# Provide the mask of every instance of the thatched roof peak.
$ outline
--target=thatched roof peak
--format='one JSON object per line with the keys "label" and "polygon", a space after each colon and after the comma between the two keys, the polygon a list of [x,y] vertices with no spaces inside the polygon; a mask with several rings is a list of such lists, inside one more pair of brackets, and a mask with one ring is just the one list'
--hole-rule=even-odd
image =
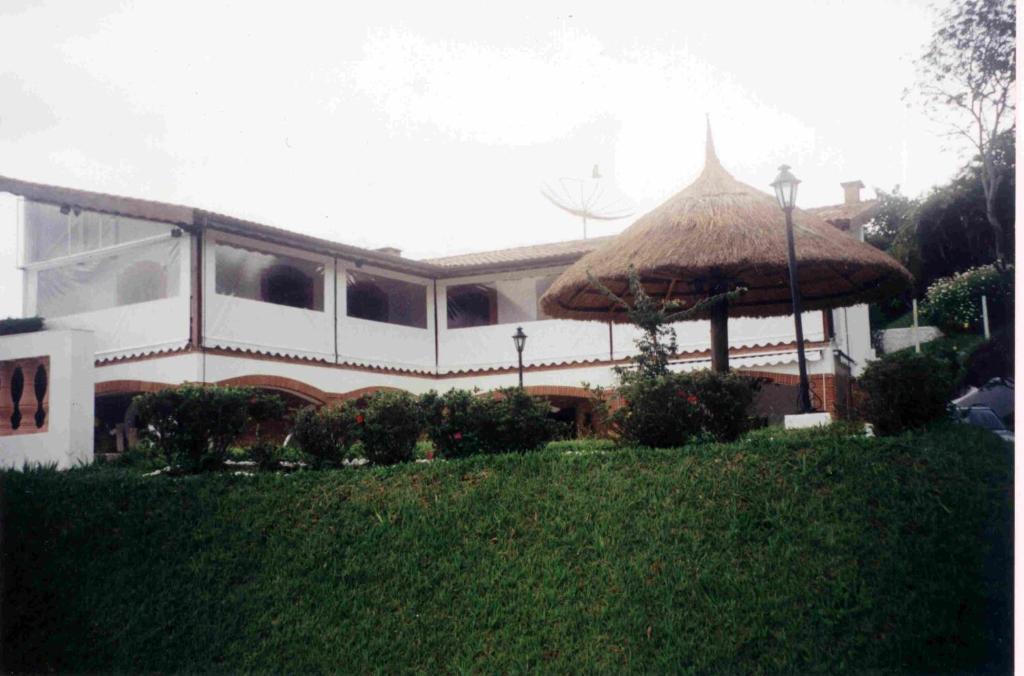
{"label": "thatched roof peak", "polygon": [[[622,233],[576,262],[558,278],[541,300],[544,311],[556,317],[626,321],[624,313],[590,283],[590,275],[618,294],[628,293],[627,278],[629,266],[634,266],[649,293],[657,297],[675,300],[688,305],[708,296],[710,288],[747,288],[746,294],[729,303],[731,316],[764,316],[790,313],[785,215],[772,195],[737,180],[723,166],[716,155],[709,121],[706,133],[705,166],[697,180],[636,221]],[[799,279],[805,310],[850,305],[889,296],[907,286],[911,276],[899,263],[879,250],[833,228],[813,214],[796,208],[793,213]]]}
{"label": "thatched roof peak", "polygon": [[701,178],[709,174],[723,174],[731,179],[732,177],[727,170],[723,167],[717,155],[714,143],[709,113],[706,116],[706,131],[705,162],[704,167],[701,173]]}

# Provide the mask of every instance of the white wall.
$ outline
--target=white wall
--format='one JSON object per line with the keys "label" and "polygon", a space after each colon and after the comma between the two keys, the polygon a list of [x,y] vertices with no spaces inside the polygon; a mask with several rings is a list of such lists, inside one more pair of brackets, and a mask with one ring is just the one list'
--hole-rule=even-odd
{"label": "white wall", "polygon": [[[794,342],[796,334],[792,315],[764,318],[730,318],[728,322],[729,347],[733,348],[765,346]],[[710,346],[710,320],[697,320],[672,324],[676,332],[679,353],[708,350]],[[612,329],[615,359],[636,355],[635,340],[643,333],[631,325],[618,324]],[[822,314],[818,310],[802,314],[804,341],[824,341],[824,330]]]}
{"label": "white wall", "polygon": [[[93,462],[94,386],[94,340],[90,331],[52,330],[32,333],[0,337],[0,361],[45,356],[49,356],[48,390],[49,400],[46,427],[47,431],[0,436],[0,467],[21,469],[24,465],[42,465],[55,464],[62,469]],[[32,374],[26,374],[23,402],[32,400]],[[7,383],[0,383],[0,396],[10,396]],[[26,409],[22,411],[27,419],[30,415]]]}
{"label": "white wall", "polygon": [[[563,268],[546,268],[536,270],[442,280],[437,284],[439,355],[438,367],[441,374],[476,369],[503,368],[518,365],[518,356],[511,337],[520,325],[528,337],[523,355],[524,365],[542,365],[610,359],[608,323],[542,319],[537,319],[536,281],[560,272]],[[447,329],[447,287],[472,283],[494,283],[498,292],[498,324],[488,326]]]}
{"label": "white wall", "polygon": [[852,376],[859,377],[869,362],[877,358],[876,352],[872,346],[869,315],[869,307],[866,303],[846,308],[838,308],[832,311],[835,330],[835,339],[837,347],[852,359],[854,363],[851,367]]}
{"label": "white wall", "polygon": [[[170,246],[174,247],[178,278],[177,293],[166,298],[46,318],[47,328],[90,331],[94,333],[97,359],[108,359],[182,347],[188,342],[191,286],[190,263],[191,236],[184,234],[172,240],[169,225],[167,239],[149,243],[134,243],[121,247],[129,255],[136,255],[152,249],[161,253]],[[39,314],[37,306],[37,280],[41,269],[49,264],[30,265],[25,271],[24,308],[25,317]],[[102,262],[103,257],[110,254],[109,250],[97,250],[79,257]],[[113,293],[115,280],[111,279],[95,292]]]}
{"label": "white wall", "polygon": [[[204,240],[204,255],[203,336],[205,346],[256,351],[293,357],[334,360],[334,263],[333,258],[250,240],[221,233],[207,233]],[[217,242],[249,248],[315,262],[324,266],[323,311],[291,307],[216,293],[216,273],[215,252]]]}
{"label": "white wall", "polygon": [[[135,380],[172,384],[198,380],[217,382],[243,376],[278,376],[305,383],[327,394],[342,394],[369,387],[393,387],[419,394],[430,390],[445,391],[454,388],[489,390],[518,384],[518,373],[514,370],[495,374],[452,375],[440,378],[355,369],[328,365],[253,358],[242,355],[236,356],[191,353],[98,366],[95,380],[99,383],[117,380]],[[586,383],[602,387],[612,386],[616,381],[613,369],[606,365],[582,366],[524,372],[524,384],[528,386],[545,385],[579,387]],[[788,349],[734,358],[733,364],[735,368],[776,373],[797,374],[795,350]],[[831,349],[825,347],[807,351],[808,373],[813,377],[834,373],[834,361]],[[682,359],[672,365],[673,370],[690,370],[710,367],[708,359]]]}
{"label": "white wall", "polygon": [[96,366],[95,380],[97,384],[119,380],[133,380],[172,385],[188,382],[203,382],[204,362],[211,357],[198,352],[187,352],[185,353],[173,354],[145,360],[102,363]]}

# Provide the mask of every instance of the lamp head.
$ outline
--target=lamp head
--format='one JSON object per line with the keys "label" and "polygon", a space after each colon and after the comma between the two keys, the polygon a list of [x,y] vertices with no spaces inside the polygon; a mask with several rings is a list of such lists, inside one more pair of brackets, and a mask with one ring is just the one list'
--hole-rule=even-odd
{"label": "lamp head", "polygon": [[779,167],[779,173],[776,178],[771,184],[774,189],[777,200],[783,210],[788,210],[794,208],[798,187],[800,180],[795,177],[790,171],[790,167],[784,164]]}

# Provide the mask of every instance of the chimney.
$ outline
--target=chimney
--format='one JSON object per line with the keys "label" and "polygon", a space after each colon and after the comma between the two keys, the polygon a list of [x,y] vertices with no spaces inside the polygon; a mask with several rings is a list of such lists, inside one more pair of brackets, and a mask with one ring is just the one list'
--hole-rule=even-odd
{"label": "chimney", "polygon": [[861,202],[860,191],[866,186],[859,180],[854,181],[842,182],[841,185],[844,190],[844,204],[856,204]]}
{"label": "chimney", "polygon": [[386,254],[401,257],[402,253],[401,249],[394,247],[386,246],[388,247],[382,247],[375,249],[375,251]]}

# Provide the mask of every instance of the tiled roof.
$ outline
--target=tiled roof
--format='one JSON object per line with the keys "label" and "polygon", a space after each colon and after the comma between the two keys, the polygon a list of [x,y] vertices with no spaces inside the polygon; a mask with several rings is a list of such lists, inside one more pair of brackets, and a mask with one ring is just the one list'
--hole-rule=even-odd
{"label": "tiled roof", "polygon": [[413,260],[390,253],[358,247],[188,206],[49,185],[0,176],[0,191],[47,203],[77,206],[84,209],[174,224],[190,230],[209,228],[261,239],[325,254],[331,254],[394,270],[435,277],[443,277],[501,270],[571,263],[607,239],[603,237],[438,258],[431,260]]}
{"label": "tiled roof", "polygon": [[851,203],[846,203],[810,208],[805,210],[814,214],[823,220],[843,229],[848,229],[851,225],[856,226],[867,222],[876,214],[881,206],[879,200],[874,199]]}
{"label": "tiled roof", "polygon": [[[416,260],[405,258],[389,253],[362,248],[188,206],[49,185],[0,176],[0,192],[7,192],[43,202],[74,205],[85,209],[175,224],[190,229],[208,227],[324,253],[360,260],[389,269],[429,276],[441,277],[571,263],[614,237],[607,236]],[[878,211],[878,199],[863,202],[817,207],[806,210],[843,229],[866,222]]]}
{"label": "tiled roof", "polygon": [[603,243],[610,240],[614,236],[603,236],[592,238],[566,241],[489,251],[448,256],[423,260],[425,262],[444,267],[482,266],[506,264],[516,262],[535,261],[571,257],[579,257],[595,249]]}

